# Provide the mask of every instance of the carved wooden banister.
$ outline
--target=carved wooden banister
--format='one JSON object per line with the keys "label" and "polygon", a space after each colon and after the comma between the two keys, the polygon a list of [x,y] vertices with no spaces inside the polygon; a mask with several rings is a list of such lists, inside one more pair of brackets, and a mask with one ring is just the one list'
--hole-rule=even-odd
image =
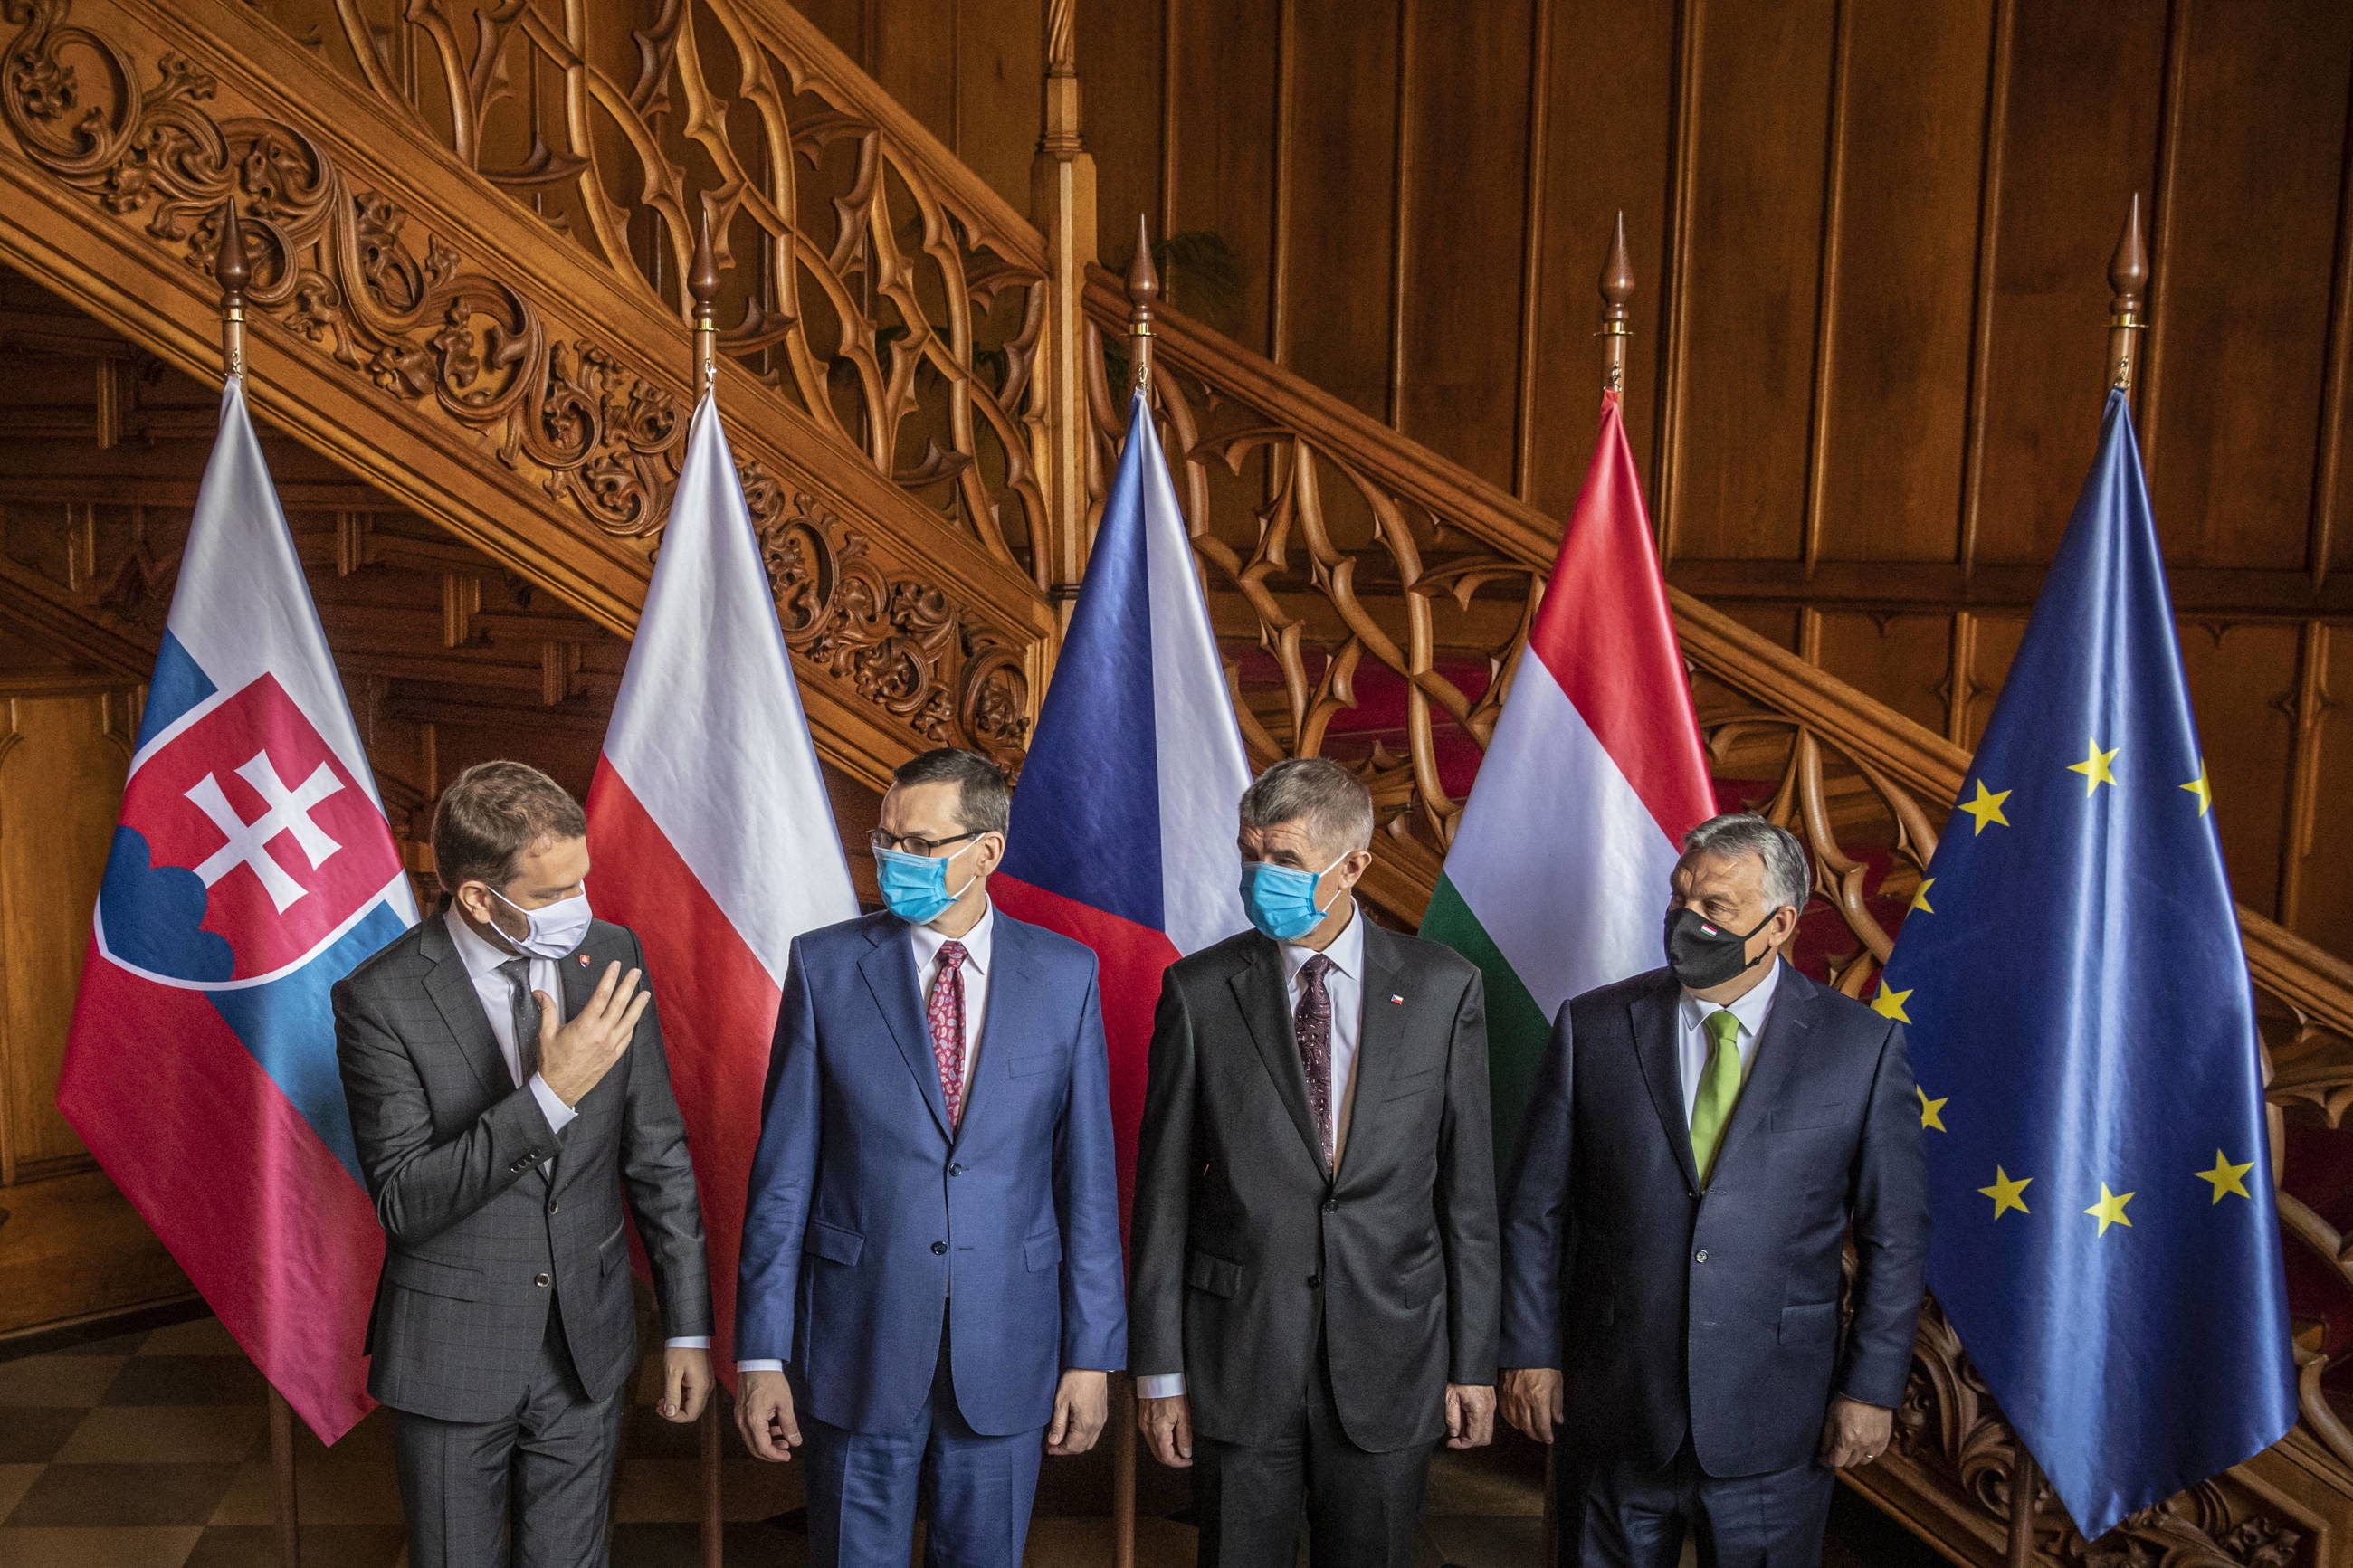
{"label": "carved wooden banister", "polygon": [[[1155,402],[1223,641],[1261,650],[1232,662],[1246,735],[1257,754],[1339,754],[1373,787],[1382,823],[1368,894],[1400,917],[1418,917],[1461,805],[1447,793],[1446,746],[1484,746],[1560,531],[1556,521],[1284,370],[1165,308],[1155,313]],[[1670,593],[1718,784],[1799,833],[1815,860],[1815,930],[1831,922],[1831,978],[1852,995],[1867,987],[1921,876],[1969,763],[1967,752],[1681,591]],[[2319,1567],[2333,1538],[2353,1530],[2353,1439],[2321,1386],[2329,1363],[2309,1334],[2301,1352],[2305,1422],[2287,1440],[2248,1464],[2134,1518],[2094,1546],[2075,1535],[2054,1508],[2031,1523],[2038,1554],[2058,1562]],[[1853,1482],[1967,1561],[2000,1563],[2016,1446],[1955,1336],[1930,1304],[1894,1451]],[[2353,1106],[2353,967],[2242,906],[2239,920],[2271,1060],[2273,1118],[2337,1128]],[[1097,268],[1085,300],[1097,340],[1097,490],[1126,413],[1102,357],[1117,355],[1129,302],[1117,279]],[[2290,1241],[2353,1292],[2353,1247],[2318,1214],[2283,1187],[2279,1209]],[[1369,740],[1347,734],[1349,714],[1374,695],[1377,675],[1388,693],[1403,692],[1403,719]],[[2275,1175],[2289,1178],[2284,1141],[2274,1136]]]}

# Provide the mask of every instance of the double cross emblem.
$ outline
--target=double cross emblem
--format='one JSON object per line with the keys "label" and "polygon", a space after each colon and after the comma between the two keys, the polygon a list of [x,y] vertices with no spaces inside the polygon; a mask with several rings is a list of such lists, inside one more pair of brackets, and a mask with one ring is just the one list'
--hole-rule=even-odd
{"label": "double cross emblem", "polygon": [[311,811],[345,787],[323,762],[298,786],[288,786],[264,750],[234,771],[262,800],[265,810],[249,823],[231,805],[216,773],[207,772],[185,795],[223,833],[226,842],[193,869],[208,889],[239,866],[250,868],[280,913],[310,891],[269,852],[269,843],[281,834],[290,834],[314,872],[343,847],[311,819]]}

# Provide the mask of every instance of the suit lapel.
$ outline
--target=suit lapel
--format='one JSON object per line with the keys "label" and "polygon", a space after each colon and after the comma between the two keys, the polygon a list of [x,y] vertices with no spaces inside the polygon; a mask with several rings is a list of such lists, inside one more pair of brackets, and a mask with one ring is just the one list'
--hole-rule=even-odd
{"label": "suit lapel", "polygon": [[1360,908],[1356,918],[1365,921],[1356,1058],[1354,1068],[1354,1089],[1340,1159],[1344,1170],[1349,1164],[1349,1152],[1386,1100],[1387,1089],[1396,1073],[1402,1009],[1389,1004],[1388,998],[1397,993],[1401,953],[1391,933],[1368,922]]}
{"label": "suit lapel", "polygon": [[1799,1067],[1820,988],[1793,968],[1784,965],[1744,1084],[1717,1152],[1715,1171],[1721,1173],[1757,1134],[1755,1129],[1770,1119],[1774,1107],[1785,1093]]}
{"label": "suit lapel", "polygon": [[1248,944],[1249,959],[1229,975],[1229,982],[1269,1077],[1317,1168],[1324,1169],[1321,1134],[1313,1122],[1307,1103],[1304,1078],[1282,974],[1282,962],[1275,942],[1262,937]]}
{"label": "suit lapel", "polygon": [[877,921],[870,932],[873,944],[858,967],[944,1138],[950,1137],[948,1118],[928,1027],[917,1002],[918,983],[907,925],[892,918]]}
{"label": "suit lapel", "polygon": [[995,911],[987,1007],[965,1089],[963,1113],[955,1134],[957,1142],[969,1131],[981,1107],[992,1103],[1011,1081],[996,1042],[1022,1037],[1029,997],[1037,994],[1043,978],[1033,963],[1026,926],[998,910]]}
{"label": "suit lapel", "polygon": [[483,1003],[444,922],[447,912],[430,917],[419,938],[419,953],[432,964],[425,977],[425,986],[470,1069],[491,1098],[503,1098],[514,1086],[484,1010]]}
{"label": "suit lapel", "polygon": [[1699,1180],[1691,1147],[1689,1120],[1684,1108],[1679,1060],[1680,1019],[1677,1013],[1681,993],[1671,976],[1662,975],[1656,984],[1629,1004],[1637,1057],[1666,1141],[1692,1192],[1699,1191]]}

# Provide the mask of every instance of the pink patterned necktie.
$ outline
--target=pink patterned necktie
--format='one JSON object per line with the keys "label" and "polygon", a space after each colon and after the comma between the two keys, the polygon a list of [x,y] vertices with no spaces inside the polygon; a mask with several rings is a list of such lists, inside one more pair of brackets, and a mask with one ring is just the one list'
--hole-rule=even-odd
{"label": "pink patterned necktie", "polygon": [[951,1130],[960,1125],[964,1090],[965,1007],[961,969],[968,954],[959,942],[946,941],[938,951],[938,967],[928,994],[927,1010],[930,1033]]}
{"label": "pink patterned necktie", "polygon": [[1295,1037],[1302,1061],[1310,1112],[1319,1132],[1323,1158],[1327,1169],[1333,1164],[1335,1152],[1331,1119],[1332,1082],[1332,1005],[1324,976],[1336,965],[1320,952],[1310,957],[1301,969],[1302,994],[1294,1012]]}

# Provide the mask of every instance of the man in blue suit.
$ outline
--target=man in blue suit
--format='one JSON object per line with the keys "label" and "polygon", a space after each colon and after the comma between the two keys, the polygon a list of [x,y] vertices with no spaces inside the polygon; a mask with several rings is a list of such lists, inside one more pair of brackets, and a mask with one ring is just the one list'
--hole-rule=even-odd
{"label": "man in blue suit", "polygon": [[[1926,1242],[1922,1121],[1900,1026],[1780,962],[1810,887],[1804,849],[1789,833],[1753,815],[1713,818],[1688,835],[1673,879],[1664,938],[1669,967],[1585,994],[1564,1005],[1529,1114],[1504,1223],[1504,1415],[1538,1442],[1564,1441],[1558,1513],[1561,1562],[1585,1568],[1672,1568],[1689,1532],[1704,1568],[1805,1568],[1818,1563],[1836,1468],[1871,1463],[1884,1450],[1909,1372]],[[1851,1233],[1858,1261],[1843,1316],[1841,1255]]]}
{"label": "man in blue suit", "polygon": [[872,839],[888,910],[805,934],[793,944],[774,1045],[743,1239],[738,1310],[739,1427],[754,1455],[784,1461],[806,1437],[812,1564],[905,1568],[920,1502],[929,1517],[928,1560],[936,1568],[1018,1568],[1043,1452],[1078,1454],[1092,1447],[1107,1417],[1107,1374],[1125,1363],[1125,1316],[1114,1151],[1094,955],[1084,946],[993,910],[986,885],[1003,855],[1010,796],[1000,770],[978,754],[943,748],[897,769]]}

